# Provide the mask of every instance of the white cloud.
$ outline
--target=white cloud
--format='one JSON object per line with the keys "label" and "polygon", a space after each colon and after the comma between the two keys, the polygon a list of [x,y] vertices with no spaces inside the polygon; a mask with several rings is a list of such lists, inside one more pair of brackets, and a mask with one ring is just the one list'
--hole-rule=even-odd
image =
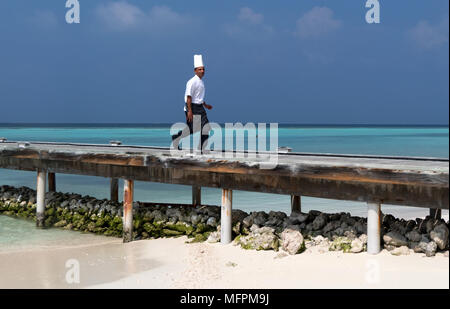
{"label": "white cloud", "polygon": [[342,23],[341,21],[334,18],[333,16],[334,14],[332,10],[326,7],[314,7],[297,20],[296,25],[296,29],[295,34],[303,39],[313,38],[317,38],[327,34],[334,31],[340,27]]}
{"label": "white cloud", "polygon": [[263,23],[264,17],[262,14],[254,12],[253,10],[247,7],[241,8],[237,17],[237,21],[223,25],[223,29],[226,34],[231,37],[236,38],[252,38],[271,35],[275,32],[272,27]]}
{"label": "white cloud", "polygon": [[151,10],[147,12],[136,6],[124,1],[118,1],[116,2],[112,2],[105,5],[100,5],[97,9],[97,15],[102,23],[111,30],[124,31],[133,29],[140,30],[144,30],[149,32],[158,33],[163,30],[165,32],[170,31],[189,24],[190,19],[174,11],[170,8],[166,6],[154,6]]}
{"label": "white cloud", "polygon": [[448,44],[449,40],[449,20],[448,15],[443,21],[436,25],[432,25],[427,21],[421,21],[414,27],[410,30],[408,34],[411,39],[415,42],[417,46],[423,49],[430,49],[438,47],[445,44]]}
{"label": "white cloud", "polygon": [[245,8],[241,8],[241,9],[238,16],[238,20],[242,21],[243,22],[248,22],[252,24],[260,24],[262,23],[264,18],[262,14],[259,14],[255,12],[251,9],[247,7],[243,7]]}

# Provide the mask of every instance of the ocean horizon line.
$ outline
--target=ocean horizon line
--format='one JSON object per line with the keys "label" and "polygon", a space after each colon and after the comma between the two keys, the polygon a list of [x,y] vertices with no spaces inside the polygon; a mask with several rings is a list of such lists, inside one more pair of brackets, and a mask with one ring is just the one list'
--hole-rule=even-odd
{"label": "ocean horizon line", "polygon": [[[0,127],[71,127],[75,126],[82,127],[162,127],[168,127],[174,124],[167,122],[141,123],[126,123],[98,122],[84,122],[51,123],[43,122],[39,123],[17,122],[13,122],[9,123],[5,122],[0,122]],[[315,123],[317,124],[307,123],[290,123],[287,122],[283,123],[278,123],[279,126],[284,127],[341,127],[339,128],[351,127],[355,128],[360,127],[387,128],[385,127],[411,128],[423,127],[436,128],[449,128],[449,124],[362,124],[325,124]],[[226,122],[217,122],[219,125],[224,126]]]}

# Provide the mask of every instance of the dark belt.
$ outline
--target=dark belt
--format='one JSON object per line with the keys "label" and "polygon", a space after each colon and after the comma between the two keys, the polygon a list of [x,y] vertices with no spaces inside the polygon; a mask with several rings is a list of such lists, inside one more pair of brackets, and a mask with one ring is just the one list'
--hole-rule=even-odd
{"label": "dark belt", "polygon": [[[204,110],[203,104],[201,104],[191,103],[191,106],[193,114],[200,114],[204,112],[206,113],[205,108]],[[187,104],[185,104],[186,108],[186,113],[188,109]]]}

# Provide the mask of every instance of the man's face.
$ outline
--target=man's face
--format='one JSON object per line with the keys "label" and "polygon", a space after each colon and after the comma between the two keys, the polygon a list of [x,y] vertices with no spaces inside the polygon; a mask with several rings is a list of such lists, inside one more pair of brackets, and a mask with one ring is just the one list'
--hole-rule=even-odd
{"label": "man's face", "polygon": [[205,68],[202,66],[203,67],[198,67],[194,69],[195,74],[200,78],[202,78],[204,76],[205,72]]}

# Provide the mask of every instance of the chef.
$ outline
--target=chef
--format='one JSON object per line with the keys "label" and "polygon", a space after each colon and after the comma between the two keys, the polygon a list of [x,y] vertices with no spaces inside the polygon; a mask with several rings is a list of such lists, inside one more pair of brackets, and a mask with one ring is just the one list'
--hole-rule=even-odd
{"label": "chef", "polygon": [[[205,69],[202,58],[202,55],[194,55],[194,70],[195,74],[186,84],[185,97],[184,95],[185,104],[184,108],[187,126],[184,130],[180,130],[177,134],[172,135],[172,139],[174,148],[178,148],[180,139],[188,136],[196,132],[193,131],[201,129],[201,143],[199,147],[202,151],[206,145],[207,140],[209,136],[209,123],[205,109],[212,109],[212,106],[208,104],[204,101],[205,93],[205,86],[203,80]],[[196,122],[193,126],[194,120],[200,122],[200,127]]]}

